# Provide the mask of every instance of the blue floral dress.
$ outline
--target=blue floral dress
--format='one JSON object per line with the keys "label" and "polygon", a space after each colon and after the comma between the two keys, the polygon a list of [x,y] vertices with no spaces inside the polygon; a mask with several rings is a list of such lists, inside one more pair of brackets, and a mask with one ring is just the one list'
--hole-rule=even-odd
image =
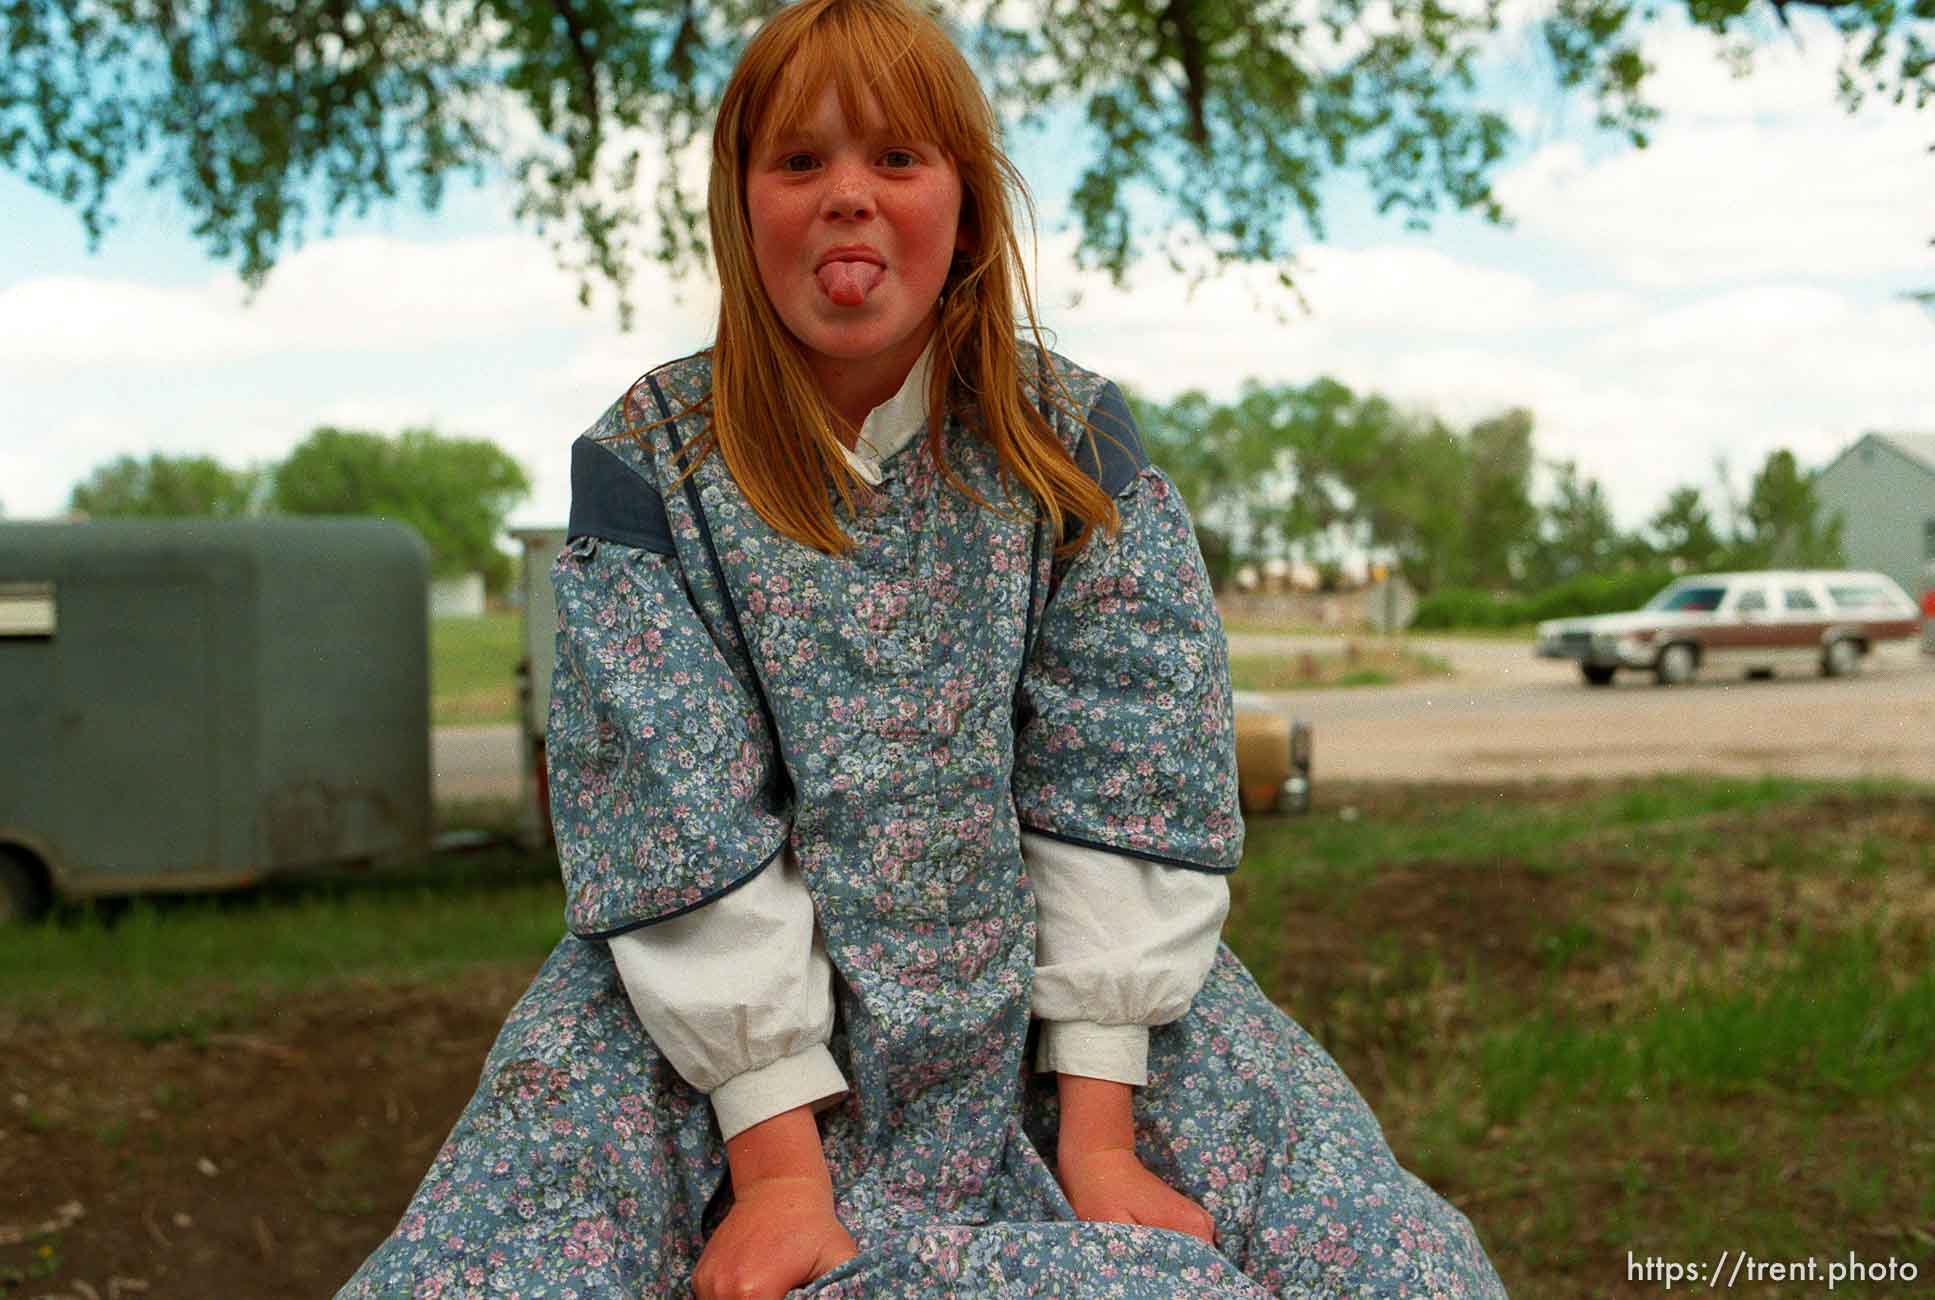
{"label": "blue floral dress", "polygon": [[[792,844],[836,970],[833,1056],[853,1086],[819,1121],[840,1215],[861,1251],[795,1294],[816,1297],[1491,1297],[1505,1294],[1465,1218],[1395,1162],[1374,1118],[1329,1056],[1269,1000],[1225,947],[1185,1017],[1151,1031],[1148,1082],[1134,1097],[1139,1156],[1214,1218],[1218,1248],[1172,1231],[1077,1221],[1050,1168],[1057,1118],[1054,1079],[1029,1070],[1036,918],[1018,840],[1021,829],[1194,871],[1231,871],[1241,854],[1227,651],[1189,516],[1177,490],[1146,458],[1115,385],[1052,355],[1064,400],[1040,405],[1071,452],[1116,497],[1123,528],[1062,559],[1026,494],[1006,487],[992,452],[957,418],[887,459],[878,490],[840,515],[855,549],[833,558],[781,537],[749,507],[716,453],[681,484],[678,444],[699,428],[687,411],[710,391],[704,355],[663,367],[617,402],[574,448],[572,537],[553,570],[561,621],[547,747],[569,930],[501,1030],[477,1089],[394,1232],[340,1293],[341,1298],[682,1296],[707,1236],[731,1204],[724,1150],[706,1098],[684,1083],[644,1034],[601,939],[699,907],[750,879]],[[970,485],[993,509],[976,506],[949,479]]]}

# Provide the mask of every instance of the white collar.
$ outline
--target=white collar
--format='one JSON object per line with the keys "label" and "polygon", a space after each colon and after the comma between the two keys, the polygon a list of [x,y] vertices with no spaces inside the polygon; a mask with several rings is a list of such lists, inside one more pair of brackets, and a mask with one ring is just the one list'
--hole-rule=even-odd
{"label": "white collar", "polygon": [[932,337],[895,394],[869,412],[863,421],[855,448],[846,451],[848,462],[863,479],[876,486],[881,482],[879,463],[902,449],[923,427],[927,418],[927,391],[934,358],[934,341]]}

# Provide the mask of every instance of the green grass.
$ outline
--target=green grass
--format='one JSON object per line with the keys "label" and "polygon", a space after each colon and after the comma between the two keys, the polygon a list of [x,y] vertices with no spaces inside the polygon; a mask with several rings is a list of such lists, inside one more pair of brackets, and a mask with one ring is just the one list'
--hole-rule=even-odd
{"label": "green grass", "polygon": [[408,982],[484,963],[536,963],[562,935],[562,893],[554,861],[502,848],[387,871],[309,876],[233,895],[147,898],[117,908],[70,907],[14,934],[0,948],[0,988],[7,989],[6,1013],[35,1018],[62,1017],[109,1027],[145,1040],[190,1036],[249,1023],[279,999],[306,988],[356,979]]}
{"label": "green grass", "polygon": [[432,620],[431,633],[432,720],[434,725],[468,725],[516,721],[517,714],[516,667],[523,654],[521,611],[493,611],[479,617],[445,617]]}
{"label": "green grass", "polygon": [[1513,792],[1320,787],[1320,810],[1308,819],[1252,819],[1227,937],[1272,996],[1317,1036],[1368,1096],[1401,1158],[1470,1214],[1516,1297],[1656,1294],[1623,1281],[1625,1250],[1710,1261],[1724,1248],[1793,1259],[1837,1251],[1935,1265],[1935,911],[1928,844],[1935,839],[1935,791],[1896,782],[1843,783],[1665,778],[1621,785],[1534,785]]}
{"label": "green grass", "polygon": [[1925,970],[1898,991],[1880,947],[1858,936],[1807,945],[1793,955],[1761,955],[1751,970],[1749,987],[1705,987],[1697,981],[1674,999],[1603,1024],[1548,1006],[1525,1020],[1488,1032],[1478,1046],[1478,1070],[1487,1117],[1493,1123],[1515,1123],[1538,1098],[1574,1105],[1590,1100],[1634,1098],[1655,1090],[1739,1097],[1769,1087],[1830,1097],[1873,1098],[1924,1072],[1935,1059],[1935,975]]}

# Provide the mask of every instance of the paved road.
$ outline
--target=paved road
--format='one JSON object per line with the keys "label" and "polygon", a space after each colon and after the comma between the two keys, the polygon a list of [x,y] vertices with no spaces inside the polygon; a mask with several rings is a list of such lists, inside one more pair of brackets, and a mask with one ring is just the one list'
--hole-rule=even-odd
{"label": "paved road", "polygon": [[[1935,783],[1935,663],[1907,645],[1889,647],[1851,681],[1797,676],[1764,681],[1711,678],[1684,687],[1660,688],[1638,675],[1624,676],[1610,689],[1587,689],[1570,665],[1535,659],[1526,643],[1446,639],[1409,642],[1453,662],[1457,676],[1409,686],[1305,691],[1275,696],[1240,696],[1242,703],[1286,712],[1314,723],[1318,779],[1409,780],[1518,780],[1683,771],[1834,777],[1886,774]],[[437,798],[516,795],[519,757],[515,727],[438,728],[433,742],[433,785]],[[1241,635],[1231,636],[1233,653],[1262,653],[1337,648],[1338,638]]]}
{"label": "paved road", "polygon": [[[1854,679],[1827,680],[1811,675],[1756,681],[1713,675],[1684,687],[1660,688],[1641,675],[1622,675],[1611,688],[1588,689],[1570,664],[1536,659],[1526,643],[1448,640],[1411,643],[1451,660],[1458,671],[1454,678],[1378,690],[1334,689],[1265,697],[1244,695],[1240,701],[1302,717],[1314,725],[1319,779],[1480,780],[1559,778],[1677,771],[1814,776],[1893,775],[1935,783],[1935,662],[1900,644],[1870,658]],[[1237,637],[1231,643],[1236,653],[1293,652],[1311,644],[1308,638]]]}

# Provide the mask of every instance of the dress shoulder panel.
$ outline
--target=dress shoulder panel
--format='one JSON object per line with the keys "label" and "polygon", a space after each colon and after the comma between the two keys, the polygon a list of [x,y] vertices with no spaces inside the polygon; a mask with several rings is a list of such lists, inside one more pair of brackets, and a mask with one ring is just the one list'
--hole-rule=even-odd
{"label": "dress shoulder panel", "polygon": [[[1032,402],[1042,411],[1076,464],[1089,473],[1110,497],[1119,496],[1150,461],[1124,394],[1115,382],[1056,353],[1024,345],[1024,389]],[[1053,377],[1045,382],[1042,372],[1044,361]]]}

